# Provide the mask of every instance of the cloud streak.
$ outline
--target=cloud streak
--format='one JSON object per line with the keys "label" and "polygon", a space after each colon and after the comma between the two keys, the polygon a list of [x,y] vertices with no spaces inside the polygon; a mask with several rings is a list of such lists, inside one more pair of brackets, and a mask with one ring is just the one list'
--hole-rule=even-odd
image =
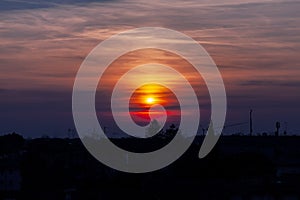
{"label": "cloud streak", "polygon": [[[205,47],[218,65],[223,76],[229,99],[229,106],[232,110],[236,109],[243,113],[242,107],[253,107],[263,105],[270,110],[265,112],[275,112],[271,105],[265,100],[273,101],[277,93],[286,98],[280,100],[282,108],[294,106],[294,112],[288,114],[294,117],[298,116],[300,97],[294,94],[299,93],[300,59],[299,55],[300,47],[300,1],[262,1],[256,0],[242,1],[238,0],[192,1],[172,1],[172,5],[167,1],[135,1],[131,0],[121,1],[91,1],[71,0],[61,5],[58,0],[44,1],[31,0],[33,1],[0,1],[0,28],[0,88],[1,107],[9,107],[17,117],[23,100],[30,96],[36,96],[30,100],[36,103],[44,102],[39,98],[42,94],[48,97],[61,99],[65,104],[69,103],[66,98],[70,93],[76,73],[85,56],[101,41],[120,31],[143,26],[160,26],[181,31],[192,37]],[[21,100],[15,106],[10,102],[12,97],[7,96],[7,91],[16,91],[14,98]],[[51,96],[51,91],[66,91],[64,94]],[[23,132],[30,132],[30,128],[23,128]],[[36,91],[28,94],[22,91]],[[296,124],[296,120],[290,119],[292,123]],[[12,123],[3,119],[8,125]],[[233,120],[239,117],[228,117]],[[231,116],[239,116],[234,112]],[[279,111],[273,115],[279,115]]]}

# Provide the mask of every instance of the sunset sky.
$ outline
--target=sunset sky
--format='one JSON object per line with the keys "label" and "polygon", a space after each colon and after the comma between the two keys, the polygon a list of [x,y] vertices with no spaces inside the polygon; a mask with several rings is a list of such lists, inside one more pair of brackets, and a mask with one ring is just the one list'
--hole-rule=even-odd
{"label": "sunset sky", "polygon": [[[266,131],[270,132],[275,130],[275,122],[280,121],[284,131],[286,121],[288,133],[300,135],[300,0],[294,0],[212,0],[186,1],[104,0],[67,0],[62,3],[58,0],[2,0],[0,6],[0,135],[15,131],[27,137],[36,137],[47,134],[51,136],[66,137],[68,128],[74,128],[72,113],[72,92],[75,76],[83,60],[96,45],[114,34],[134,28],[143,27],[162,27],[176,30],[184,33],[200,43],[215,61],[223,77],[227,94],[228,106],[226,124],[234,124],[248,121],[250,107],[254,110],[253,115],[254,133]],[[122,73],[131,67],[150,62],[157,62],[172,66],[185,75],[194,86],[200,105],[203,126],[207,126],[210,106],[208,93],[204,83],[199,75],[195,75],[189,64],[180,58],[167,52],[152,50],[127,53],[111,65],[102,81],[107,85],[98,89],[96,105],[100,115],[107,116],[107,101],[109,89]],[[175,117],[178,113],[178,103],[167,90],[162,89],[156,94],[163,95],[163,101],[168,101],[169,110]],[[248,134],[248,124],[228,129],[224,129],[225,133],[241,131]],[[135,96],[132,103],[139,107],[139,97]],[[105,122],[107,127],[114,131],[108,117]],[[157,70],[150,72],[160,74]],[[143,87],[137,93],[143,91]]]}

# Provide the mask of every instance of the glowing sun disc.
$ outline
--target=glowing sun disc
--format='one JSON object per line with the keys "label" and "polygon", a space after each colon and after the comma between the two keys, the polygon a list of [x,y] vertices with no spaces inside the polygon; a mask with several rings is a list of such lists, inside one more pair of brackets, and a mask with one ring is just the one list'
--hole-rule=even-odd
{"label": "glowing sun disc", "polygon": [[153,102],[155,101],[154,98],[150,97],[146,99],[146,102],[149,104],[155,103]]}

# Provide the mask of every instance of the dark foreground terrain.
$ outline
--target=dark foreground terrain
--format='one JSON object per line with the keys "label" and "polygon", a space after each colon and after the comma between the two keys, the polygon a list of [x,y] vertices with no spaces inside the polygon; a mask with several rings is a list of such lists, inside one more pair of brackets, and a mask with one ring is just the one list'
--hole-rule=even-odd
{"label": "dark foreground terrain", "polygon": [[[64,199],[300,199],[300,137],[292,136],[275,137],[271,136],[258,136],[254,137],[242,136],[222,136],[213,151],[203,159],[198,158],[198,153],[203,137],[197,137],[190,149],[178,160],[166,168],[151,173],[139,174],[130,174],[116,171],[105,166],[92,157],[83,146],[79,139],[55,139],[45,138],[26,140],[16,133],[0,137],[0,199],[39,199],[43,200]],[[125,147],[138,146],[137,141],[130,139],[113,139],[116,144]],[[142,147],[151,146],[160,146],[159,142],[154,140]]]}

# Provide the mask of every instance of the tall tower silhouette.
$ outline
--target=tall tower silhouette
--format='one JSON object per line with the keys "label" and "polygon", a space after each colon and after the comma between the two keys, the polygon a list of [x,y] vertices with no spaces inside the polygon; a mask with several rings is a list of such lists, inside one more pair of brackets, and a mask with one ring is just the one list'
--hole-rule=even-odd
{"label": "tall tower silhouette", "polygon": [[249,129],[250,129],[249,132],[251,137],[253,133],[253,127],[252,118],[252,114],[253,110],[251,108],[250,110],[250,114],[249,112],[250,116],[249,119],[250,121],[249,126],[250,126]]}
{"label": "tall tower silhouette", "polygon": [[276,124],[276,127],[275,136],[279,136],[280,122],[276,122],[275,126]]}

